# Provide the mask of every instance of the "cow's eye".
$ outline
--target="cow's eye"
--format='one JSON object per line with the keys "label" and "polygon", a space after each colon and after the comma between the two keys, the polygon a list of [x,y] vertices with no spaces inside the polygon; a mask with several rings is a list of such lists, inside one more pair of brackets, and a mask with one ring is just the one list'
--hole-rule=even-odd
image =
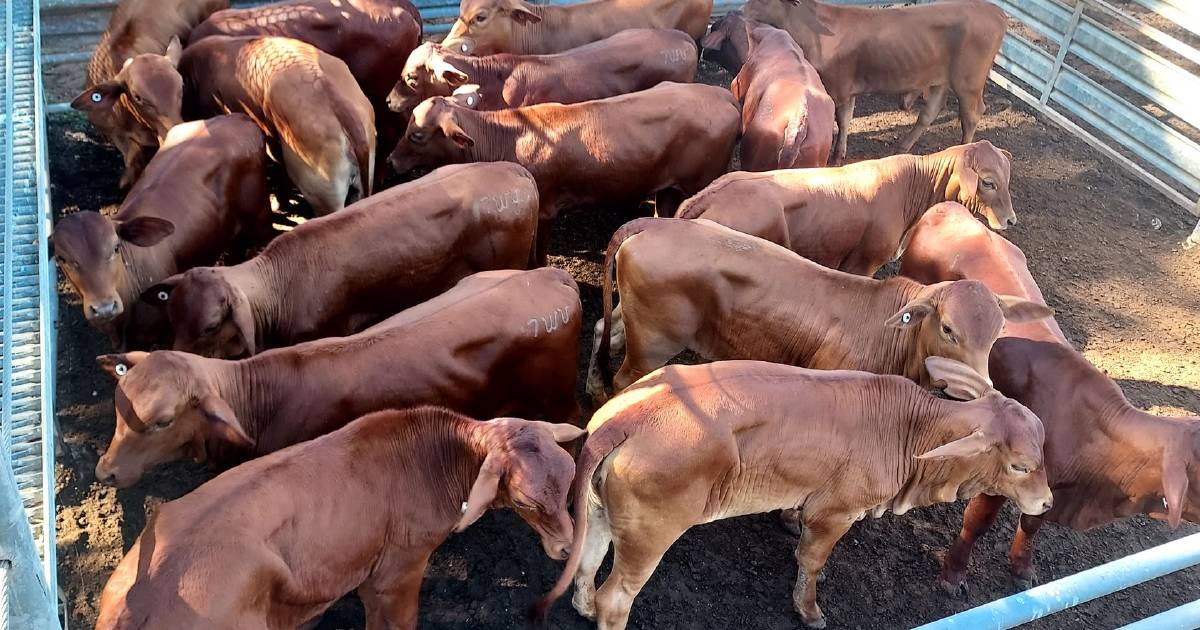
{"label": "cow's eye", "polygon": [[173,420],[173,417],[167,416],[168,417],[163,417],[150,424],[148,428],[151,430],[160,430],[170,426]]}
{"label": "cow's eye", "polygon": [[220,328],[222,323],[219,321],[214,323],[207,326],[204,330],[204,334],[212,334],[217,332]]}
{"label": "cow's eye", "polygon": [[992,180],[988,179],[984,179],[980,182],[983,188],[989,190],[993,190],[996,188],[996,184]]}
{"label": "cow's eye", "polygon": [[419,144],[425,142],[425,134],[419,131],[415,131],[409,134],[409,141]]}
{"label": "cow's eye", "polygon": [[472,21],[477,24],[481,24],[481,23],[485,22],[488,16],[484,13],[476,15]]}
{"label": "cow's eye", "polygon": [[1029,468],[1023,465],[1014,463],[1009,465],[1010,470],[1014,473],[1022,475],[1027,474],[1031,471]]}
{"label": "cow's eye", "polygon": [[941,330],[944,336],[953,340],[953,330],[947,325],[944,324],[941,326]]}

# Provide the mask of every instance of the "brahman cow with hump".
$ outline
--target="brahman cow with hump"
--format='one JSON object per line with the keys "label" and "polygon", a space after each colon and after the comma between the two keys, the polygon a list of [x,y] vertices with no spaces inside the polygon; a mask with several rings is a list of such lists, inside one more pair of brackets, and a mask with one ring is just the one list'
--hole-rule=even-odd
{"label": "brahman cow with hump", "polygon": [[[1137,513],[1166,519],[1173,527],[1182,519],[1200,524],[1200,416],[1170,417],[1151,415],[1131,405],[1115,382],[1071,347],[1055,320],[1006,325],[990,356],[990,373],[1000,391],[1026,404],[1046,425],[1046,473],[1055,497],[1053,509],[1041,515],[1023,510],[1009,554],[1013,574],[1026,585],[1035,581],[1033,537],[1045,521],[1085,530]],[[994,291],[1015,294],[1040,303],[1043,297],[1027,268],[1024,254],[1015,245],[983,228],[960,206],[945,204],[928,212],[916,227],[910,246],[902,259],[901,273],[922,281],[932,282],[969,278],[983,282]],[[940,581],[947,591],[965,593],[968,558],[976,540],[991,527],[1006,499],[985,494],[973,499],[966,509],[962,533],[946,555]]]}
{"label": "brahman cow with hump", "polygon": [[538,229],[538,262],[544,264],[553,219],[563,209],[587,205],[634,206],[650,195],[659,194],[655,204],[660,215],[673,213],[679,194],[694,195],[726,170],[738,136],[739,109],[728,90],[711,85],[665,83],[640,92],[572,105],[546,104],[482,113],[440,96],[423,101],[415,110],[406,135],[388,161],[400,174],[416,167],[476,161],[514,161],[528,168],[538,183],[541,223]]}
{"label": "brahman cow with hump", "polygon": [[264,137],[257,126],[243,114],[233,114],[176,126],[170,130],[162,146],[111,219],[91,210],[68,215],[56,223],[50,240],[56,263],[82,297],[84,316],[91,325],[108,335],[117,351],[146,346],[158,340],[154,313],[138,304],[141,293],[150,285],[194,266],[215,263],[238,235],[264,236],[271,230]]}
{"label": "brahman cow with hump", "polygon": [[425,407],[401,411],[389,410],[366,415],[334,433],[231,469],[180,499],[159,507],[110,578],[101,597],[97,630],[256,628],[297,628],[316,623],[333,602],[355,589],[364,604],[367,628],[416,629],[421,584],[430,555],[452,532],[461,532],[491,508],[511,508],[537,533],[548,556],[563,560],[574,533],[566,502],[575,467],[569,454],[555,443],[571,442],[585,432],[576,426],[508,418],[480,422],[443,408]]}
{"label": "brahman cow with hump", "polygon": [[985,108],[983,94],[992,65],[1007,29],[1007,19],[1003,11],[991,3],[974,0],[948,0],[911,6],[882,8],[836,6],[812,0],[749,0],[744,9],[745,16],[789,31],[820,75],[837,108],[838,136],[834,159],[840,163],[846,155],[848,133],[857,96],[876,93],[901,95],[909,103],[916,93],[926,91],[925,103],[912,130],[899,145],[897,153],[908,153],[945,104],[948,89],[958,96],[963,145],[972,142],[980,118]]}
{"label": "brahman cow with hump", "polygon": [[[573,487],[576,529],[567,567],[557,584],[536,610],[542,612],[575,581],[574,607],[604,630],[624,629],[634,599],[673,542],[694,525],[782,508],[800,511],[805,528],[795,553],[799,565],[792,604],[808,627],[823,628],[827,622],[817,602],[818,577],[834,546],[857,520],[987,493],[1011,497],[1023,510],[1037,515],[1052,506],[1042,459],[1043,426],[1034,413],[996,392],[972,369],[951,359],[926,358],[932,380],[946,382],[948,393],[969,403],[936,398],[906,378],[849,371],[820,371],[755,361],[731,361],[691,366],[670,366],[650,374],[604,406],[591,419]],[[598,593],[593,582],[611,541],[615,549],[612,571]]]}
{"label": "brahman cow with hump", "polygon": [[[620,391],[687,348],[711,360],[754,359],[821,369],[850,369],[901,375],[925,385],[931,382],[924,363],[928,356],[941,356],[961,361],[987,379],[987,356],[1006,319],[1017,322],[1050,316],[1047,306],[1008,296],[997,297],[980,282],[970,280],[924,285],[901,277],[878,281],[824,268],[777,245],[704,220],[642,218],[620,227],[610,241],[602,272],[603,318],[597,325],[588,389],[596,402],[602,402],[608,384]],[[613,384],[609,367],[610,343],[616,352],[624,345],[627,353]],[[622,302],[613,313],[611,270],[614,264]]]}
{"label": "brahman cow with hump", "polygon": [[567,272],[549,267],[529,271],[490,271],[467,277],[450,290],[353,336],[328,338],[265,352],[240,361],[218,360],[176,351],[101,356],[96,360],[116,378],[116,434],[95,469],[98,480],[121,488],[136,484],[148,468],[188,456],[226,466],[334,431],[360,415],[383,409],[435,403],[479,417],[506,415],[574,421],[578,416],[575,386],[581,312],[577,285]]}
{"label": "brahman cow with hump", "polygon": [[433,96],[449,96],[465,85],[476,85],[482,98],[474,109],[494,110],[551,102],[567,104],[599,99],[646,89],[665,81],[688,83],[694,79],[698,60],[695,42],[680,30],[628,29],[605,39],[559,53],[543,55],[498,54],[479,57],[461,54],[435,43],[425,42],[410,55],[388,99],[393,111],[410,113],[421,101]]}
{"label": "brahman cow with hump", "polygon": [[726,70],[735,76],[729,88],[742,106],[741,168],[746,171],[763,171],[788,168],[821,167],[827,165],[832,139],[834,120],[834,103],[827,93],[816,70],[806,61],[803,51],[786,31],[746,19],[738,12],[732,12],[717,21],[701,42],[705,53],[711,53]]}
{"label": "brahman cow with hump", "polygon": [[229,6],[229,0],[122,0],[113,12],[87,67],[87,88],[71,102],[71,107],[86,112],[90,122],[121,152],[125,166],[119,184],[122,189],[132,186],[159,146],[162,137],[140,121],[131,108],[131,101],[135,96],[124,89],[123,73],[132,59],[142,54],[165,55],[175,39],[173,55],[180,51],[178,40],[187,37],[191,29],[212,13]]}
{"label": "brahman cow with hump", "polygon": [[713,0],[592,0],[564,5],[533,4],[522,0],[460,0],[459,16],[442,42],[445,47],[468,55],[486,55],[498,53],[531,54],[557,53],[606,38],[626,29],[637,28],[676,29],[685,32],[696,42],[705,34],[712,11]]}
{"label": "brahman cow with hump", "polygon": [[306,43],[283,37],[239,37],[210,36],[188,47],[179,58],[143,55],[131,62],[124,89],[140,96],[134,102],[136,113],[160,134],[182,120],[212,116],[229,111],[244,112],[256,121],[271,140],[274,155],[281,158],[289,176],[318,215],[331,213],[371,193],[375,147],[374,113],[371,106],[344,62]]}
{"label": "brahman cow with hump", "polygon": [[527,268],[534,254],[538,212],[537,184],[524,168],[504,162],[446,166],[416,181],[386,190],[334,214],[308,221],[274,240],[258,256],[239,265],[192,269],[147,289],[142,299],[165,309],[174,331],[174,349],[220,358],[240,358],[264,349],[325,337],[349,335],[402,310],[438,295],[466,276],[485,270]]}
{"label": "brahman cow with hump", "polygon": [[191,32],[189,45],[213,35],[240,36],[272,36],[287,37],[305,42],[343,61],[374,108],[379,147],[385,152],[390,150],[403,132],[408,118],[389,111],[385,103],[395,81],[397,61],[406,58],[421,41],[423,26],[419,13],[409,0],[289,0],[263,6],[223,10],[212,15]]}
{"label": "brahman cow with hump", "polygon": [[675,216],[682,218],[704,218],[781,245],[827,267],[868,276],[899,255],[914,224],[931,207],[942,201],[959,201],[985,217],[992,228],[1003,229],[1017,221],[1009,191],[1011,155],[982,140],[969,145],[956,146],[928,156],[903,155],[861,162],[840,168],[783,170],[764,173],[735,172],[722,176],[704,190],[682,204]]}

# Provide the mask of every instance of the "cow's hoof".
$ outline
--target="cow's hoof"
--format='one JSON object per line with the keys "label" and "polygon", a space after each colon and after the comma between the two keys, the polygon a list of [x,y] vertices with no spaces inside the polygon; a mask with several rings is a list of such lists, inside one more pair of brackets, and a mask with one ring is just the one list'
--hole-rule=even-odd
{"label": "cow's hoof", "polygon": [[1014,575],[1014,584],[1020,592],[1026,590],[1038,585],[1038,579],[1036,573],[1031,571],[1027,574],[1021,575]]}
{"label": "cow's hoof", "polygon": [[817,615],[813,617],[802,615],[802,621],[807,627],[819,630],[826,628],[827,622],[825,616],[818,611]]}
{"label": "cow's hoof", "polygon": [[967,582],[961,579],[955,580],[950,580],[939,578],[938,585],[943,592],[952,597],[966,599],[969,594],[969,588]]}
{"label": "cow's hoof", "polygon": [[800,520],[800,515],[798,511],[793,509],[785,509],[780,512],[780,524],[783,529],[789,533],[796,536],[802,535],[803,530],[803,526]]}
{"label": "cow's hoof", "polygon": [[577,590],[571,601],[572,605],[579,615],[594,622],[596,618],[596,610],[594,597],[582,597]]}

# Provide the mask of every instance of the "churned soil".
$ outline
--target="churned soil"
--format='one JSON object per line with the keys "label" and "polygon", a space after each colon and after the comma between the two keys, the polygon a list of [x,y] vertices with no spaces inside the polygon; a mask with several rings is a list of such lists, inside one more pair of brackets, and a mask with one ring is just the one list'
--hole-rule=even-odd
{"label": "churned soil", "polygon": [[[1117,380],[1134,403],[1157,413],[1200,413],[1200,254],[1179,248],[1196,220],[1081,142],[1041,120],[1001,91],[991,90],[979,135],[1014,153],[1012,192],[1020,223],[1005,234],[1027,253],[1032,271],[1069,338],[1093,362]],[[138,487],[117,492],[96,482],[92,468],[113,433],[112,383],[94,364],[92,357],[108,351],[106,340],[85,325],[77,296],[64,283],[59,301],[58,414],[63,443],[57,471],[60,580],[73,627],[92,627],[107,576],[145,524],[147,511],[198,486],[214,473],[190,462],[167,466],[148,475]],[[971,567],[969,597],[952,599],[935,588],[939,552],[953,540],[961,523],[961,503],[856,523],[835,550],[818,593],[831,628],[902,628],[933,620],[1014,592],[1004,558],[1016,515],[1012,508],[978,546]],[[727,520],[693,529],[672,548],[633,606],[632,628],[799,628],[791,601],[795,542],[769,514]],[[525,625],[525,609],[555,581],[562,565],[545,558],[534,534],[513,513],[491,513],[463,534],[452,536],[434,557],[423,586],[420,624],[426,628],[519,628]],[[49,126],[53,205],[58,216],[82,210],[115,211],[120,158],[76,113],[53,117]],[[1084,534],[1048,525],[1038,538],[1038,568],[1043,581],[1062,577],[1199,530],[1187,523],[1175,531],[1147,518],[1132,518]],[[600,315],[600,264],[611,233],[639,209],[602,208],[568,213],[555,226],[551,263],[569,270],[580,283],[586,316],[580,363],[580,397],[592,325]],[[1029,626],[1034,628],[1091,630],[1115,627],[1194,599],[1200,594],[1200,571],[1193,569],[1081,606]],[[885,156],[916,115],[892,110],[895,99],[860,99],[859,116],[852,125],[850,160]],[[921,154],[959,142],[954,100],[915,149]],[[351,596],[329,611],[321,629],[362,628],[361,606]],[[550,628],[590,628],[564,598],[552,612]],[[727,85],[730,77],[705,63],[703,80]],[[353,527],[357,514],[347,513],[345,526]]]}

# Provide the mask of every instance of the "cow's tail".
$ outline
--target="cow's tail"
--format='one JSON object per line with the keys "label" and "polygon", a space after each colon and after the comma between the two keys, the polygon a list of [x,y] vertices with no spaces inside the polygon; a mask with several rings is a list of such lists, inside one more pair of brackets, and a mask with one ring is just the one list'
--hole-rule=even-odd
{"label": "cow's tail", "polygon": [[592,488],[593,478],[600,466],[630,435],[618,422],[610,422],[605,424],[587,439],[577,462],[572,491],[574,506],[574,527],[572,544],[567,562],[560,577],[551,590],[534,604],[528,612],[530,622],[536,625],[543,625],[550,609],[567,590],[579,568],[588,525],[589,494]]}
{"label": "cow's tail", "polygon": [[642,217],[626,223],[615,232],[608,245],[602,269],[602,309],[603,325],[595,359],[600,372],[605,390],[611,390],[613,382],[613,375],[610,364],[612,313],[615,256],[620,247],[626,239],[645,230],[654,222],[665,219],[650,217]]}
{"label": "cow's tail", "polygon": [[808,112],[806,107],[803,112],[797,112],[790,120],[784,131],[784,137],[779,151],[777,164],[779,168],[796,168],[803,165],[798,163],[802,156],[804,144],[807,137],[808,127],[807,123],[808,117]]}
{"label": "cow's tail", "polygon": [[357,165],[357,176],[352,178],[351,187],[353,192],[348,195],[348,203],[372,195],[374,175],[375,142],[371,136],[374,134],[374,109],[368,106],[372,119],[371,130],[364,129],[362,123],[351,110],[347,98],[333,88],[327,80],[324,84],[331,101],[333,112],[350,144],[350,157]]}

